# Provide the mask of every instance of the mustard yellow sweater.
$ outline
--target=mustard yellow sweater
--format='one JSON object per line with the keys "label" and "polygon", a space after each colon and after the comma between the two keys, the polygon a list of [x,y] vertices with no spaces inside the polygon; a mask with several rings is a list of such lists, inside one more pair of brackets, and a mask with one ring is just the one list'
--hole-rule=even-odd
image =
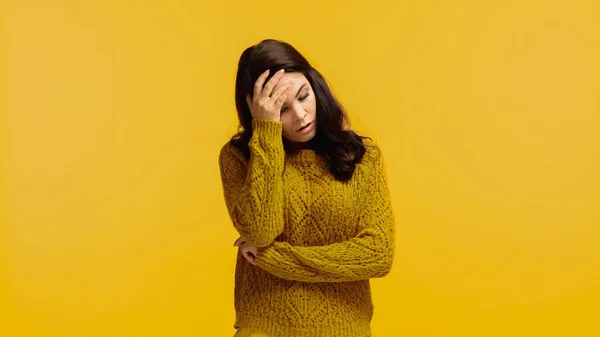
{"label": "mustard yellow sweater", "polygon": [[251,155],[249,161],[229,143],[222,148],[219,159],[226,206],[234,226],[242,237],[259,249],[254,267],[238,253],[235,277],[235,290],[236,328],[275,337],[355,337],[370,336],[370,323],[373,313],[369,279],[384,276],[390,272],[394,255],[394,222],[383,159],[379,149],[372,141],[365,141],[367,150],[349,182],[339,182],[324,166],[324,162],[313,150],[301,150],[293,154],[284,152],[282,137],[282,123],[268,120],[254,119],[253,124],[253,135],[249,143]]}

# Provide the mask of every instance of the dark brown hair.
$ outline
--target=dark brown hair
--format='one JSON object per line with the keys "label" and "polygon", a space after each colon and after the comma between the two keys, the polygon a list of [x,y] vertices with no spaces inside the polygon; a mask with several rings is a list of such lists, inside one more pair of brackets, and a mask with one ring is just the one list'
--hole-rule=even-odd
{"label": "dark brown hair", "polygon": [[[257,44],[246,49],[241,55],[238,65],[235,90],[235,98],[240,126],[239,131],[231,140],[231,144],[242,152],[248,160],[250,156],[248,144],[252,136],[252,117],[246,99],[247,94],[252,96],[255,81],[265,70],[270,69],[269,79],[278,69],[283,69],[287,72],[300,72],[307,78],[315,94],[317,127],[316,135],[311,142],[315,151],[326,161],[328,170],[332,173],[337,180],[346,181],[352,177],[356,164],[360,162],[366,150],[362,137],[349,128],[350,123],[346,113],[331,91],[324,77],[293,47],[289,44],[278,40],[266,39]],[[287,151],[289,147],[284,137],[283,141]]]}

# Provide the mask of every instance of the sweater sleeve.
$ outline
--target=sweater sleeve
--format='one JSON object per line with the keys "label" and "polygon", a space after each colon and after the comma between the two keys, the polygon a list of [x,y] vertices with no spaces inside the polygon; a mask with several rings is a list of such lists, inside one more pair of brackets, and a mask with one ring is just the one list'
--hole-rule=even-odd
{"label": "sweater sleeve", "polygon": [[349,240],[322,246],[293,246],[286,242],[273,242],[270,246],[259,249],[255,262],[257,266],[278,277],[289,280],[305,282],[336,282],[355,281],[386,276],[390,272],[394,258],[395,238],[395,227],[393,214],[384,163],[380,151],[376,147],[373,161],[370,170],[363,172],[368,180],[365,185],[368,195],[366,204],[360,205],[361,213],[359,219],[361,231],[354,237]]}
{"label": "sweater sleeve", "polygon": [[282,123],[264,119],[254,119],[252,123],[253,133],[249,143],[250,157],[248,161],[239,150],[228,144],[221,149],[219,160],[220,171],[225,202],[228,212],[234,226],[241,236],[251,245],[257,247],[265,247],[272,243],[277,236],[282,233],[284,224],[283,201],[283,174],[285,155],[282,139]]}

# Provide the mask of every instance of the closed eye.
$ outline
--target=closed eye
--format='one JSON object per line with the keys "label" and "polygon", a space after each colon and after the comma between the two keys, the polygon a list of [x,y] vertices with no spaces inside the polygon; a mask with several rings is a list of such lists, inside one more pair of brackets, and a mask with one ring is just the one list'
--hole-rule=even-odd
{"label": "closed eye", "polygon": [[[308,93],[302,97],[298,98],[299,101],[303,101],[307,98],[309,97],[310,93]],[[286,111],[287,111],[288,107],[286,106],[282,107],[282,108],[280,112],[282,113]]]}

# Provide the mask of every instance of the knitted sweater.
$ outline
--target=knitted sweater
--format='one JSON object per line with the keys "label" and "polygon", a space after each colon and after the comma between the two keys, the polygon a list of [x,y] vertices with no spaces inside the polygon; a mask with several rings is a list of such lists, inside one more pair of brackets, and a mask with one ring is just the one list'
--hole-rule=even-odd
{"label": "knitted sweater", "polygon": [[238,252],[235,276],[234,304],[236,311],[235,328],[254,331],[276,337],[355,337],[370,336],[370,323],[373,311],[369,279],[388,275],[394,256],[394,222],[383,159],[380,150],[373,142],[365,140],[366,152],[361,163],[357,164],[353,177],[347,182],[337,181],[326,168],[322,159],[312,150],[302,150],[292,153],[285,153],[282,140],[282,123],[263,119],[253,119],[253,135],[249,143],[250,159],[246,160],[241,152],[228,143],[221,150],[219,159],[225,202],[234,227],[249,244],[258,248],[255,266],[251,264]]}

